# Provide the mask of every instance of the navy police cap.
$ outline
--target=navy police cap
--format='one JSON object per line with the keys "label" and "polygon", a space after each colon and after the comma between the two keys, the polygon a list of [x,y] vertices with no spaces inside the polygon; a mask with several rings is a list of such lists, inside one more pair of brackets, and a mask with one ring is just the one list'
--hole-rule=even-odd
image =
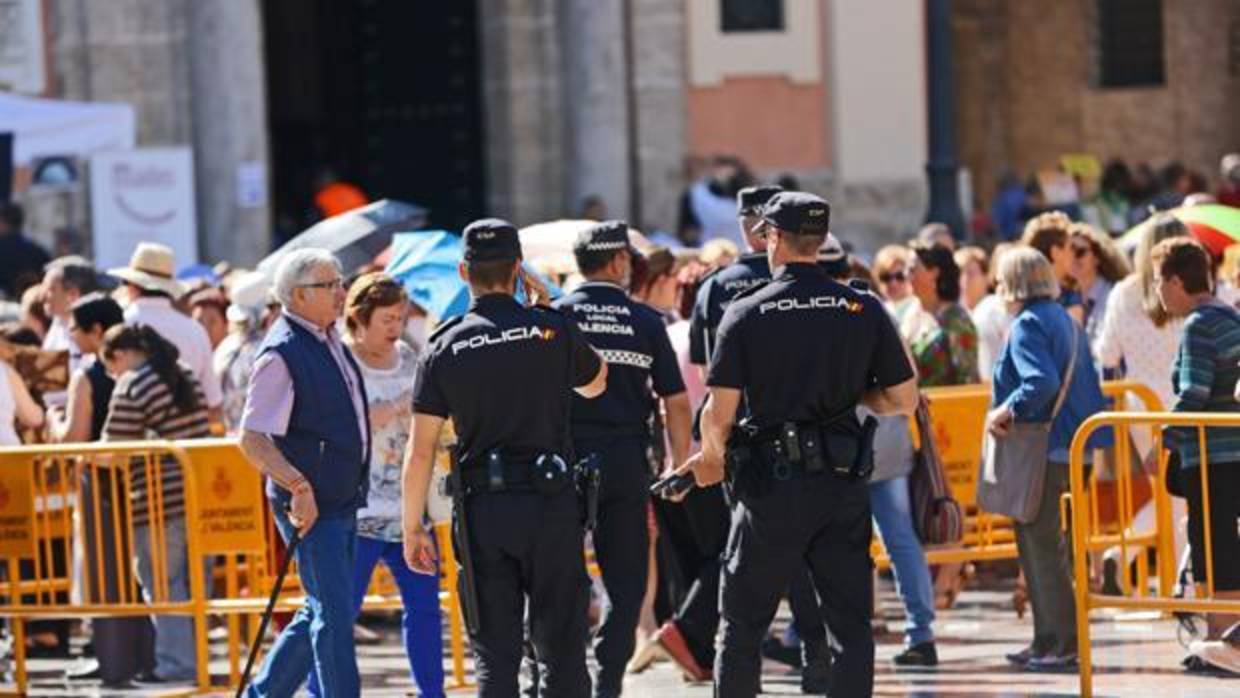
{"label": "navy police cap", "polygon": [[522,253],[518,231],[511,223],[497,218],[486,218],[469,223],[463,233],[464,260],[478,262],[516,259],[521,257]]}
{"label": "navy police cap", "polygon": [[830,205],[823,198],[805,192],[783,191],[774,195],[762,209],[761,216],[764,222],[783,231],[793,234],[814,235],[826,235],[829,231]]}
{"label": "navy police cap", "polygon": [[782,187],[771,185],[759,185],[742,188],[737,194],[737,206],[739,215],[759,215],[763,206],[774,196],[783,191]]}
{"label": "navy police cap", "polygon": [[626,250],[632,251],[629,235],[629,227],[626,221],[619,220],[607,220],[595,224],[583,230],[578,234],[573,247],[574,253],[593,253]]}

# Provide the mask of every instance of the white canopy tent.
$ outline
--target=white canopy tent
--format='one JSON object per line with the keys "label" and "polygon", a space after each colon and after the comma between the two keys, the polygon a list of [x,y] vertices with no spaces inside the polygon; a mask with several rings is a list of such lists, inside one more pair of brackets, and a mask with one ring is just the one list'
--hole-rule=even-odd
{"label": "white canopy tent", "polygon": [[87,157],[99,151],[134,148],[136,135],[136,116],[132,105],[124,103],[90,103],[34,98],[0,91],[0,132],[14,133],[13,154],[14,165],[18,167],[29,165],[33,159],[48,156],[70,156]]}

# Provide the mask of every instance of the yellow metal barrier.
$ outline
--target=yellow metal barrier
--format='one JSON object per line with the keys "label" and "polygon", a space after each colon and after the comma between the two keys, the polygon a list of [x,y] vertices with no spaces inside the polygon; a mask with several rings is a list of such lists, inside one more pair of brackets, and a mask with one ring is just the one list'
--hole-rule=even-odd
{"label": "yellow metal barrier", "polygon": [[[179,443],[130,443],[80,444],[69,447],[30,446],[0,449],[0,553],[8,575],[0,587],[0,616],[11,619],[15,641],[15,681],[18,694],[27,693],[28,676],[25,664],[24,625],[30,619],[102,616],[116,617],[164,614],[191,616],[195,629],[198,687],[209,686],[206,646],[206,616],[201,531],[191,523],[199,520],[201,492],[191,471],[189,454]],[[183,496],[188,598],[173,598],[166,560],[181,552],[167,539],[168,526],[176,520],[166,514],[176,503],[165,498],[171,495]],[[151,576],[141,595],[131,569],[132,559],[142,553],[148,556]],[[88,562],[81,571],[84,582],[75,588],[70,564],[75,543],[87,550]],[[183,486],[164,492],[164,480],[173,478],[183,472]]]}
{"label": "yellow metal barrier", "polygon": [[[1205,436],[1205,427],[1225,427],[1240,428],[1240,414],[1204,413],[1125,413],[1107,412],[1095,415],[1085,421],[1074,436],[1071,448],[1071,499],[1074,514],[1071,518],[1080,669],[1080,695],[1086,698],[1092,697],[1092,675],[1089,612],[1098,608],[1139,609],[1162,611],[1240,613],[1240,601],[1213,600],[1213,558],[1209,520],[1208,455]],[[1145,597],[1145,588],[1137,588],[1134,596],[1128,587],[1127,574],[1123,574],[1125,595],[1115,596],[1092,593],[1090,588],[1088,559],[1092,541],[1097,537],[1096,519],[1091,510],[1093,503],[1087,488],[1085,462],[1085,445],[1092,432],[1111,426],[1121,433],[1134,426],[1154,429],[1154,447],[1159,456],[1154,491],[1160,552],[1159,556],[1157,597]],[[1170,549],[1173,526],[1169,496],[1164,485],[1168,464],[1162,445],[1161,429],[1165,426],[1196,427],[1202,458],[1200,470],[1203,492],[1206,579],[1204,599],[1173,598],[1175,570],[1173,556],[1163,554]],[[1123,559],[1128,559],[1127,547],[1135,542],[1124,527],[1110,537],[1125,550]],[[1084,517],[1080,512],[1091,512]]]}
{"label": "yellow metal barrier", "polygon": [[[925,554],[929,564],[944,564],[1017,558],[1015,538],[1010,519],[979,510],[976,503],[976,492],[985,418],[991,402],[991,390],[988,384],[929,388],[922,391],[928,401],[934,439],[939,450],[953,495],[961,505],[966,515],[963,540],[957,545],[927,547]],[[1112,381],[1103,384],[1103,393],[1121,406],[1127,396],[1135,397],[1150,411],[1162,410],[1162,405],[1156,394],[1145,385],[1129,381]],[[1090,539],[1093,550],[1115,545],[1115,531],[1126,527],[1137,511],[1131,497],[1118,497],[1115,503],[1115,521],[1104,527],[1099,521],[1099,534]],[[1153,530],[1139,541],[1150,547],[1158,547],[1160,561],[1166,554],[1168,564],[1172,565],[1173,547],[1170,539],[1158,541]],[[875,565],[888,568],[891,560],[877,537],[873,547]],[[1090,490],[1096,504],[1110,502],[1106,485],[1095,481]],[[1117,446],[1117,462],[1128,463],[1129,446],[1126,437],[1122,446]],[[1126,468],[1116,468],[1125,474],[1117,477],[1117,486],[1131,483]],[[919,443],[922,437],[914,428],[914,444]],[[1093,511],[1098,516],[1104,507],[1096,505]]]}
{"label": "yellow metal barrier", "polygon": [[[0,584],[0,616],[12,619],[15,649],[14,675],[17,694],[26,694],[29,685],[25,654],[25,621],[38,618],[105,617],[177,614],[194,618],[199,691],[219,690],[209,682],[207,617],[224,616],[228,630],[229,686],[239,682],[241,651],[251,642],[275,579],[274,530],[258,474],[232,439],[208,439],[176,442],[104,443],[0,448],[0,569],[8,574]],[[172,600],[168,583],[165,502],[162,481],[174,465],[182,475],[187,558],[190,592],[187,600]],[[438,526],[442,569],[440,600],[447,613],[452,657],[452,688],[467,687],[463,628],[456,588],[456,565],[447,524]],[[130,571],[135,548],[133,507],[100,506],[108,502],[129,501],[136,473],[151,486],[145,499],[150,515],[149,535],[152,576],[148,603]],[[403,603],[393,586],[378,583],[364,601],[365,609],[400,609]],[[89,545],[98,552],[77,581],[69,569],[74,545]],[[294,567],[277,608],[292,611],[304,603]],[[204,560],[223,558],[215,567],[213,595],[204,572]],[[249,619],[244,637],[239,620]],[[52,565],[56,559],[65,561],[59,570]],[[80,600],[67,598],[72,591]]]}

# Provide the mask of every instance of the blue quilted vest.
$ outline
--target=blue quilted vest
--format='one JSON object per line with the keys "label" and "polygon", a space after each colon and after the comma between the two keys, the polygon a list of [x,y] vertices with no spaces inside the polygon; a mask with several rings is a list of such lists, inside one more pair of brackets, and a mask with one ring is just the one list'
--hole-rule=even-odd
{"label": "blue quilted vest", "polygon": [[[271,327],[258,353],[277,352],[288,369],[294,389],[294,400],[286,435],[273,437],[274,443],[289,462],[306,477],[313,489],[320,517],[352,516],[358,508],[365,505],[369,481],[369,439],[364,442],[359,433],[357,416],[347,385],[328,346],[307,329],[282,316]],[[266,492],[277,506],[286,507],[291,495],[269,479]],[[360,369],[347,350],[345,355],[363,394],[363,406],[366,404]]]}

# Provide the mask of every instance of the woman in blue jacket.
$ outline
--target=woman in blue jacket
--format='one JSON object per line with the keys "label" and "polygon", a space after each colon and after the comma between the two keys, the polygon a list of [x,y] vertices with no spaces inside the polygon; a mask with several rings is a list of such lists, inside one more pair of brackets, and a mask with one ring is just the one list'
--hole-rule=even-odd
{"label": "woman in blue jacket", "polygon": [[[1028,648],[1007,656],[1010,662],[1031,670],[1055,670],[1073,667],[1077,661],[1077,641],[1069,543],[1059,527],[1059,499],[1069,489],[1069,444],[1082,421],[1104,408],[1104,399],[1087,340],[1082,336],[1076,341],[1076,361],[1064,404],[1050,428],[1045,485],[1035,518],[1027,523],[1015,523],[1019,563],[1027,581],[1033,610],[1034,640]],[[1057,300],[1060,290],[1053,269],[1045,257],[1033,248],[1022,248],[1005,255],[998,270],[998,294],[1015,316],[1006,345],[994,367],[992,407],[985,427],[997,436],[1005,435],[1013,423],[1044,423],[1049,420],[1071,359],[1074,334],[1083,331]],[[1097,431],[1091,438],[1085,451],[1110,445],[1110,431]]]}

